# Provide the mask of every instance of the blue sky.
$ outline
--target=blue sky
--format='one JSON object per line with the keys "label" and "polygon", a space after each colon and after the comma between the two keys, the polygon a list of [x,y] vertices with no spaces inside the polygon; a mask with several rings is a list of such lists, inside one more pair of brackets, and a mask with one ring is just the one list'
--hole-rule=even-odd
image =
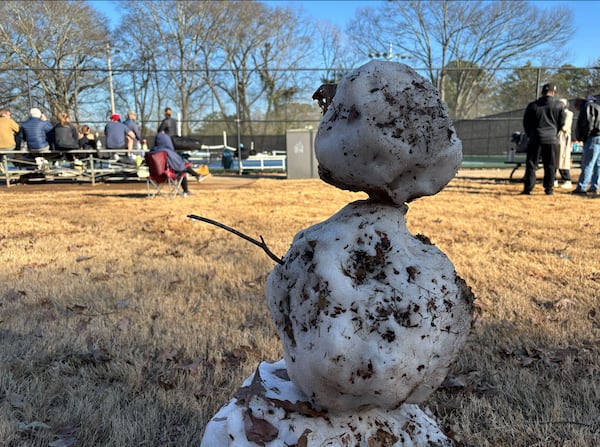
{"label": "blue sky", "polygon": [[[561,63],[569,63],[576,66],[591,66],[600,56],[598,23],[600,19],[600,1],[578,0],[572,0],[567,2],[557,1],[544,1],[538,0],[534,2],[542,8],[550,6],[565,5],[571,8],[574,14],[575,33],[567,46],[570,54],[569,58]],[[265,0],[266,4],[281,5],[299,5],[306,13],[315,18],[327,19],[344,29],[346,25],[354,16],[357,9],[368,6],[373,6],[379,2],[375,0],[343,0],[339,1],[317,0],[290,1],[286,0]],[[127,0],[101,0],[89,2],[102,11],[112,20],[118,17],[118,2]],[[557,62],[549,60],[548,66]]]}
{"label": "blue sky", "polygon": [[[544,1],[538,0],[531,2],[542,8],[563,5],[568,6],[573,12],[574,17],[575,33],[567,46],[570,54],[569,60],[562,61],[577,66],[591,66],[600,56],[600,32],[597,25],[600,20],[600,1],[580,0],[574,0],[566,2],[558,1]],[[354,16],[357,9],[364,7],[376,5],[380,1],[372,0],[338,1],[320,0],[289,1],[278,0],[266,0],[264,3],[301,5],[304,10],[315,18],[327,19],[343,28]]]}

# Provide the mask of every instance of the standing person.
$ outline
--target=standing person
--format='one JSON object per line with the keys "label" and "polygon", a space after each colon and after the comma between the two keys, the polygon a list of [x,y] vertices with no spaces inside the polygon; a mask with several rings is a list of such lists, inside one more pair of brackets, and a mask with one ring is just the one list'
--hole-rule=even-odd
{"label": "standing person", "polygon": [[4,150],[9,151],[14,150],[17,144],[16,139],[19,132],[19,125],[11,118],[11,114],[10,110],[6,109],[2,109],[0,112],[0,151]]}
{"label": "standing person", "polygon": [[63,152],[67,152],[66,156],[69,161],[75,161],[78,154],[72,152],[79,148],[79,135],[76,127],[72,124],[68,113],[64,112],[60,112],[58,115],[59,121],[53,128],[54,146],[56,151]]}
{"label": "standing person", "polygon": [[[126,125],[120,122],[120,115],[116,114],[112,114],[110,121],[105,125],[106,148],[114,150],[123,149],[127,149],[128,158],[132,158],[132,145],[135,135]],[[118,154],[115,154],[115,159],[118,159]]]}
{"label": "standing person", "polygon": [[142,138],[141,131],[137,122],[136,123],[137,115],[134,111],[129,111],[127,115],[127,119],[123,123],[135,134],[135,138],[132,145],[134,150],[140,150],[141,148]]}
{"label": "standing person", "polygon": [[545,84],[542,88],[542,96],[535,101],[528,104],[523,117],[523,126],[529,139],[526,161],[526,170],[524,180],[524,188],[521,194],[529,195],[536,184],[536,170],[541,156],[544,168],[543,184],[545,193],[549,195],[553,194],[553,189],[555,177],[555,159],[558,146],[558,130],[563,127],[565,119],[565,113],[561,104],[554,98],[557,87],[553,84]]}
{"label": "standing person", "polygon": [[[575,105],[580,104],[580,109],[576,127],[577,135],[577,139],[584,142],[581,165],[581,170],[576,189],[571,193],[582,195],[589,193],[597,194],[600,180],[600,107],[596,102],[596,97],[589,95],[584,100],[578,99]],[[591,182],[590,189],[586,191],[587,186]]]}
{"label": "standing person", "polygon": [[177,136],[177,124],[176,120],[172,116],[172,111],[170,107],[164,109],[164,114],[165,118],[161,122],[158,128],[157,133],[164,132],[170,137]]}
{"label": "standing person", "polygon": [[[154,145],[150,152],[166,152],[169,166],[178,174],[184,173],[188,173],[194,176],[199,183],[204,177],[193,170],[191,163],[187,163],[175,150],[173,145],[172,138],[164,132],[159,132],[156,136]],[[183,175],[181,186],[184,193],[184,197],[191,194],[188,188],[187,176]]]}
{"label": "standing person", "polygon": [[[22,141],[26,142],[28,151],[32,153],[50,150],[50,142],[49,135],[53,128],[51,122],[47,120],[46,116],[37,108],[32,108],[30,111],[30,118],[21,124],[17,140],[17,145],[16,150],[20,150]],[[48,159],[59,158],[45,152],[44,157]],[[27,157],[23,159],[32,160],[35,159],[31,154]]]}
{"label": "standing person", "polygon": [[[572,184],[570,172],[571,166],[571,154],[572,150],[571,141],[571,132],[573,120],[573,112],[568,109],[568,99],[563,98],[558,101],[563,105],[565,113],[565,120],[564,125],[560,128],[558,133],[559,147],[556,158],[556,163],[558,171],[563,182],[560,188],[567,189],[572,189]],[[555,181],[554,186],[558,186],[557,181]]]}

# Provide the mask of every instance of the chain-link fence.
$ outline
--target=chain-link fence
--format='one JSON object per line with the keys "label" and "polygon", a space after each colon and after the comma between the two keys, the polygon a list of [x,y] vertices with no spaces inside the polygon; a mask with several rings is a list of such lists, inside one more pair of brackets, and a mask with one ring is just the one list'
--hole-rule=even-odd
{"label": "chain-link fence", "polygon": [[[318,128],[321,112],[312,95],[321,84],[340,77],[349,70],[342,68],[321,68],[279,69],[266,73],[257,69],[241,73],[223,69],[204,74],[204,79],[186,90],[176,88],[172,79],[198,73],[184,70],[176,73],[166,70],[140,72],[129,68],[116,66],[111,70],[104,68],[91,68],[79,73],[94,72],[95,85],[78,90],[78,76],[62,76],[73,72],[69,70],[0,70],[1,107],[11,108],[15,120],[25,120],[30,107],[39,107],[52,117],[51,110],[63,107],[55,98],[69,98],[66,106],[78,124],[88,124],[102,135],[107,118],[116,108],[124,116],[128,110],[136,110],[144,136],[151,140],[162,118],[162,111],[165,106],[171,107],[178,119],[182,135],[198,138],[206,145],[223,144],[225,137],[231,147],[239,142],[258,151],[284,151],[286,129]],[[570,99],[571,111],[574,98],[600,92],[600,67],[526,67],[489,70],[482,68],[463,68],[454,66],[450,68],[429,70],[420,67],[415,70],[438,87],[462,142],[465,155],[485,156],[506,154],[512,133],[522,130],[521,120],[525,106],[537,97],[542,84],[551,81],[558,86],[558,96]],[[67,77],[73,85],[64,84]],[[275,83],[268,86],[265,78]]]}

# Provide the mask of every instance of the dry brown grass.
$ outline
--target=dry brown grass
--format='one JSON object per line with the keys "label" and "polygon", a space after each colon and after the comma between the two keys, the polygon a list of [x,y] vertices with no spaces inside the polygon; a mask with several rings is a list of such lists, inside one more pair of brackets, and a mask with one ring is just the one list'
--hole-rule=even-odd
{"label": "dry brown grass", "polygon": [[[282,353],[264,298],[264,281],[274,263],[258,248],[218,228],[185,218],[189,212],[210,217],[255,237],[262,235],[275,255],[283,256],[296,232],[330,216],[347,203],[365,195],[339,191],[317,180],[213,179],[192,187],[196,194],[186,199],[144,199],[144,185],[54,186],[43,188],[24,186],[0,189],[3,216],[0,226],[0,441],[5,446],[198,446],[206,422],[222,406],[261,360],[278,360]],[[507,171],[464,171],[440,194],[411,203],[407,218],[410,231],[425,234],[446,253],[475,292],[482,312],[447,384],[428,402],[448,430],[465,446],[600,446],[600,199],[576,197],[559,191],[553,196],[519,196],[520,185],[506,183]]]}

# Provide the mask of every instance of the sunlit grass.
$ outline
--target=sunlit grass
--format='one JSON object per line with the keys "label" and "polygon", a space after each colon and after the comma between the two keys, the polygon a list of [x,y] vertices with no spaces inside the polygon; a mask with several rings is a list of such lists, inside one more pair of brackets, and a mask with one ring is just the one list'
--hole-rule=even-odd
{"label": "sunlit grass", "polygon": [[[210,217],[258,239],[261,235],[273,253],[282,258],[297,231],[327,218],[349,202],[366,197],[362,194],[339,191],[317,180],[213,179],[191,187],[195,194],[185,199],[145,199],[145,185],[52,186],[43,188],[22,185],[0,190],[3,211],[0,231],[0,441],[9,446],[81,445],[130,446],[198,446],[204,426],[262,360],[280,359],[282,351],[265,303],[263,282],[275,263],[259,248],[219,228],[185,218],[192,213]],[[600,199],[576,197],[558,190],[555,195],[518,196],[521,185],[508,183],[505,171],[463,171],[442,193],[410,203],[407,220],[410,231],[427,235],[453,261],[459,274],[471,285],[482,310],[449,382],[428,402],[445,427],[465,446],[600,446]]]}

